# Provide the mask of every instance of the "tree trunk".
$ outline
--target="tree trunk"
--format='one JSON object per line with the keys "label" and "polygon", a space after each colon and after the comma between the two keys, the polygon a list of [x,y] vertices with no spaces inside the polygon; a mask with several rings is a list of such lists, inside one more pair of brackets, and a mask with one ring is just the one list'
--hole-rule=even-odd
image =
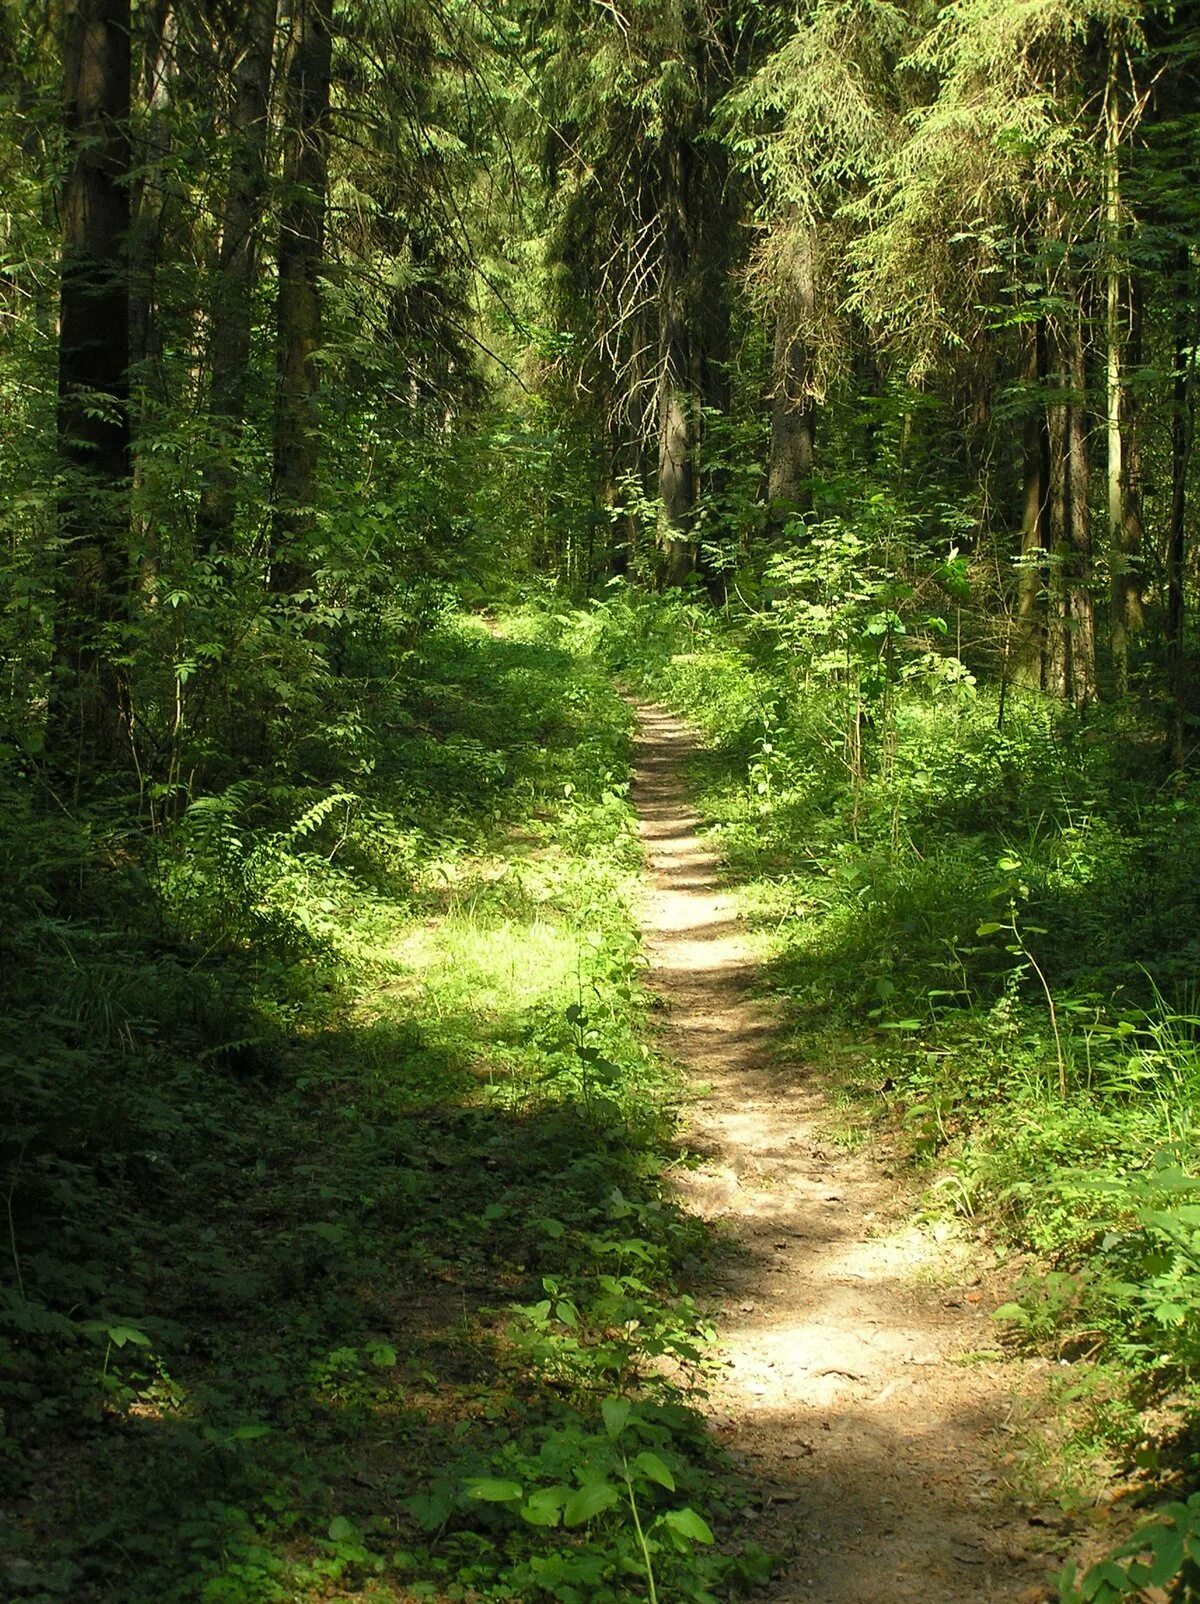
{"label": "tree trunk", "polygon": [[691,529],[696,497],[697,400],[692,390],[694,380],[688,312],[689,237],[687,207],[687,149],[677,128],[664,135],[662,155],[662,268],[659,295],[659,369],[657,405],[659,526],[658,531],[658,576],[661,587],[683,584],[696,564]]}
{"label": "tree trunk", "polygon": [[1067,376],[1063,366],[1061,337],[1046,342],[1053,352],[1048,379],[1051,392],[1046,404],[1047,476],[1046,532],[1048,553],[1046,643],[1043,677],[1043,689],[1062,700],[1069,695],[1071,684],[1071,635],[1070,590],[1066,571],[1070,497],[1068,470],[1070,430]]}
{"label": "tree trunk", "polygon": [[694,567],[694,554],[688,532],[695,501],[694,453],[695,439],[694,407],[684,387],[665,374],[660,397],[658,426],[659,442],[658,479],[661,504],[658,535],[660,584],[665,588],[683,584]]}
{"label": "tree trunk", "polygon": [[145,109],[144,130],[138,154],[139,176],[134,186],[131,204],[130,267],[130,356],[140,390],[160,399],[164,393],[162,367],[163,341],[157,305],[156,276],[160,258],[166,197],[165,168],[170,154],[171,134],[169,119],[172,80],[176,71],[177,14],[172,0],[156,0],[147,10],[140,92]]}
{"label": "tree trunk", "polygon": [[268,177],[268,147],[271,68],[278,7],[277,0],[250,0],[234,72],[228,175],[212,304],[210,358],[211,372],[209,407],[218,438],[206,472],[199,512],[200,541],[213,553],[228,547],[238,505],[238,453],[246,412],[253,318],[253,298]]}
{"label": "tree trunk", "polygon": [[696,541],[696,562],[711,600],[719,606],[727,600],[729,572],[737,566],[739,554],[733,544],[734,521],[729,517],[732,455],[728,428],[732,407],[732,368],[733,342],[730,298],[732,213],[729,198],[729,165],[722,146],[710,142],[691,146],[689,209],[690,314],[693,390],[697,403],[696,494],[706,509],[704,533],[710,538]]}
{"label": "tree trunk", "polygon": [[1089,501],[1089,467],[1085,359],[1082,313],[1072,316],[1067,358],[1071,395],[1067,411],[1067,450],[1066,479],[1068,503],[1067,539],[1069,544],[1068,573],[1070,592],[1070,659],[1069,694],[1078,707],[1094,701],[1097,693],[1096,664],[1095,601],[1092,587],[1093,572]]}
{"label": "tree trunk", "polygon": [[1089,509],[1089,462],[1087,433],[1085,360],[1082,311],[1074,305],[1059,312],[1050,342],[1053,354],[1047,417],[1049,468],[1048,527],[1050,567],[1045,689],[1081,707],[1096,698],[1095,604],[1092,589],[1092,560]]}
{"label": "tree trunk", "polygon": [[1167,554],[1167,608],[1166,627],[1171,705],[1168,733],[1169,756],[1173,770],[1182,770],[1187,758],[1186,732],[1188,693],[1186,647],[1185,569],[1187,553],[1186,526],[1187,483],[1194,435],[1195,408],[1196,346],[1200,331],[1194,276],[1187,247],[1181,247],[1178,256],[1177,318],[1174,345],[1171,434],[1171,499]]}
{"label": "tree trunk", "polygon": [[1106,277],[1106,400],[1108,557],[1111,577],[1111,644],[1115,686],[1119,696],[1128,692],[1130,642],[1145,627],[1139,570],[1143,534],[1140,501],[1138,440],[1135,410],[1125,377],[1126,344],[1132,362],[1139,359],[1141,307],[1127,270],[1120,177],[1121,118],[1119,92],[1119,50],[1115,31],[1110,39],[1109,72],[1105,112],[1105,204],[1108,257]]}
{"label": "tree trunk", "polygon": [[806,338],[795,330],[796,315],[805,318],[803,292],[800,307],[794,309],[781,307],[776,320],[771,401],[771,425],[767,490],[768,504],[767,532],[776,536],[793,516],[811,513],[813,506],[811,479],[813,470],[816,414],[810,388],[810,364]]}
{"label": "tree trunk", "polygon": [[56,626],[55,667],[48,732],[51,745],[74,757],[81,770],[88,762],[111,766],[128,737],[129,699],[110,632],[126,614],[130,590],[128,535],[130,297],[128,271],[131,64],[129,0],[74,0],[66,10],[63,55],[64,129],[70,158],[63,191],[57,437],[66,482],[60,505],[61,531],[67,552]]}
{"label": "tree trunk", "polygon": [[1021,548],[1022,563],[1019,571],[1017,609],[1020,640],[1018,651],[1018,677],[1042,689],[1047,689],[1047,600],[1049,588],[1049,571],[1046,558],[1052,544],[1049,523],[1050,448],[1044,397],[1047,363],[1047,332],[1044,318],[1039,319],[1031,334],[1025,374],[1033,394],[1024,425]]}
{"label": "tree trunk", "polygon": [[318,415],[319,369],[314,359],[321,345],[322,323],[320,281],[323,266],[332,53],[332,0],[294,0],[284,113],[287,127],[278,262],[277,377],[270,588],[277,594],[294,594],[308,584],[309,564],[305,547],[312,528],[319,450]]}

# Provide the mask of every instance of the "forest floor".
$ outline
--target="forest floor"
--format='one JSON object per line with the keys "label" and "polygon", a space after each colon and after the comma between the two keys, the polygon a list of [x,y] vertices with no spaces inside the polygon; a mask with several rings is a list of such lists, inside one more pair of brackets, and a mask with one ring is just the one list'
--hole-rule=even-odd
{"label": "forest floor", "polygon": [[650,871],[642,918],[653,990],[662,1001],[662,1048],[689,1073],[694,1094],[678,1186],[687,1206],[719,1227],[727,1248],[717,1263],[722,1365],[707,1402],[713,1431],[763,1490],[755,1536],[788,1562],[772,1586],[772,1600],[854,1604],[896,1601],[1039,1600],[1058,1596],[1046,1583],[1062,1513],[1018,1502],[1009,1476],[1012,1448],[1037,1413],[1047,1361],[1004,1356],[995,1348],[988,1316],[1004,1295],[985,1243],[920,1219],[917,1201],[887,1169],[886,1155],[839,1147],[816,1071],[782,1059],[770,1004],[757,996],[754,940],[738,922],[736,902],[687,798],[686,766],[698,743],[685,725],[661,708],[640,704],[633,794]]}
{"label": "forest floor", "polygon": [[[1014,1271],[1041,1268],[930,1201],[938,1183],[898,1124],[863,1123],[838,1095],[841,1035],[821,1032],[854,971],[828,967],[803,1038],[772,1000],[768,920],[752,926],[754,883],[728,834],[722,859],[689,797],[713,820],[720,751],[660,707],[638,706],[629,796],[629,713],[598,650],[596,617],[527,612],[492,626],[452,616],[428,636],[403,688],[373,711],[377,758],[359,793],[293,787],[272,812],[243,785],[197,803],[162,843],[150,924],[115,852],[70,926],[23,913],[11,975],[19,1188],[6,1198],[13,1276],[0,1301],[0,1597],[43,1604],[266,1604],[356,1596],[382,1603],[766,1599],[772,1604],[1029,1603],[1059,1596],[1046,1575],[1097,1538],[1078,1526],[1120,1519],[1093,1480],[1077,1491],[1059,1452],[1085,1366],[1020,1352],[991,1315],[1012,1296]],[[882,1060],[855,1069],[903,1100]],[[42,906],[41,860],[31,853],[29,908]],[[800,951],[785,979],[826,959]]]}

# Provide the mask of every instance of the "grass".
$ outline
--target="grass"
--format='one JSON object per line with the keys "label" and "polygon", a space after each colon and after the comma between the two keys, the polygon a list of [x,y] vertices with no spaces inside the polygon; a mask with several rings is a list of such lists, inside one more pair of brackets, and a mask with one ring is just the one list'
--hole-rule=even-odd
{"label": "grass", "polygon": [[[1041,1478],[1075,1512],[1098,1473],[1131,1476],[1143,1501],[1200,1487],[1200,1460],[1171,1421],[1200,1418],[1200,1103],[1200,1026],[1194,991],[1200,921],[1200,791],[1165,771],[1143,726],[1125,710],[1075,716],[1010,685],[1001,724],[999,695],[945,656],[890,658],[873,621],[829,650],[827,614],[779,587],[771,611],[716,613],[678,598],[652,602],[618,591],[579,628],[616,673],[690,718],[707,736],[693,776],[704,817],[741,884],[743,904],[764,945],[763,983],[777,996],[795,1058],[826,1065],[844,1140],[887,1136],[928,1179],[930,1207],[956,1213],[988,1233],[997,1250],[1037,1264],[998,1319],[997,1334],[1066,1361],[1089,1420]],[[1135,1552],[1092,1571],[1081,1595],[1070,1572],[1062,1580],[1063,1599],[1133,1597],[1149,1575]],[[1200,1532],[1200,1513],[1146,1527],[1146,1542],[1174,1555],[1179,1588],[1189,1586],[1181,1533]],[[1181,1447],[1164,1453],[1146,1446],[1167,1435]]]}
{"label": "grass", "polygon": [[735,1533],[737,1490],[691,1409],[712,1334],[688,1290],[708,1249],[702,1226],[678,1213],[663,1191],[678,1088],[648,1046],[629,892],[640,860],[626,794],[628,714],[588,652],[542,620],[513,618],[500,631],[449,618],[403,684],[375,702],[352,785],[267,786],[236,781],[150,841],[115,834],[102,816],[46,822],[10,775],[0,839],[12,865],[3,972],[12,1031],[1,1068],[16,1100],[3,1145],[8,1275],[0,1296],[2,1592],[15,1601],[232,1604],[353,1595],[381,1600],[554,1599],[715,1598],[764,1578],[769,1563]]}

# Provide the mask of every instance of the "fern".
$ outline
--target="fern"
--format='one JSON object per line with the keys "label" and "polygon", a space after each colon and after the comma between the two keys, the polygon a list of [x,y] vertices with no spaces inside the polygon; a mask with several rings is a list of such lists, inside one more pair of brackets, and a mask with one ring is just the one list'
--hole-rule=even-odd
{"label": "fern", "polygon": [[319,799],[306,809],[278,839],[280,844],[287,847],[295,847],[297,843],[311,836],[321,829],[338,808],[344,805],[349,813],[359,799],[350,791],[336,790]]}

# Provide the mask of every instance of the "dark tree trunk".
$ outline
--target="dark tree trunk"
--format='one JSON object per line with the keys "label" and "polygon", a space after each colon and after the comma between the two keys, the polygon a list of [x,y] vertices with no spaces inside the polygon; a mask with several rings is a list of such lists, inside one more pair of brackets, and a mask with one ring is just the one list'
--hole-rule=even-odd
{"label": "dark tree trunk", "polygon": [[1188,697],[1186,643],[1185,577],[1187,554],[1186,517],[1187,483],[1194,437],[1195,407],[1196,345],[1200,330],[1189,251],[1181,247],[1178,260],[1177,314],[1174,347],[1171,434],[1171,500],[1167,550],[1167,605],[1166,628],[1171,705],[1168,733],[1169,756],[1173,770],[1182,770],[1187,758],[1186,726]]}
{"label": "dark tree trunk", "polygon": [[732,213],[728,197],[729,175],[725,153],[719,146],[706,145],[693,150],[689,207],[692,224],[690,253],[695,306],[691,318],[694,389],[700,411],[696,449],[697,497],[707,498],[711,543],[697,542],[696,562],[712,602],[722,605],[727,599],[728,573],[734,554],[731,542],[731,522],[727,515],[730,480],[730,445],[726,430],[732,407],[732,327],[730,297]]}
{"label": "dark tree trunk", "polygon": [[130,270],[130,358],[142,390],[159,399],[164,393],[162,366],[163,340],[158,312],[156,278],[160,258],[166,203],[165,166],[170,153],[171,133],[168,115],[175,64],[177,17],[173,0],[157,0],[147,9],[146,34],[140,78],[140,92],[145,110],[144,132],[138,153],[139,176],[131,197]]}
{"label": "dark tree trunk", "polygon": [[1046,407],[1047,466],[1047,503],[1046,526],[1049,553],[1045,660],[1042,679],[1045,690],[1063,700],[1068,696],[1071,683],[1071,637],[1070,590],[1067,572],[1067,545],[1070,514],[1070,490],[1067,470],[1070,433],[1068,385],[1060,336],[1048,340],[1048,384],[1051,392]]}
{"label": "dark tree trunk", "polygon": [[1068,500],[1067,528],[1071,626],[1069,694],[1078,707],[1095,700],[1097,694],[1095,612],[1089,494],[1089,463],[1085,360],[1082,314],[1072,318],[1067,355],[1067,369],[1071,393],[1068,407],[1066,477]]}
{"label": "dark tree trunk", "polygon": [[130,590],[128,535],[130,299],[128,273],[131,66],[129,0],[76,0],[67,7],[63,48],[64,129],[69,159],[63,194],[58,387],[58,446],[66,480],[60,511],[66,553],[56,629],[55,676],[49,719],[50,744],[79,764],[113,765],[128,738],[129,700],[111,633],[127,613]]}
{"label": "dark tree trunk", "polygon": [[1046,689],[1048,632],[1047,627],[1047,607],[1049,575],[1046,558],[1053,542],[1049,527],[1050,447],[1044,395],[1047,371],[1047,333],[1044,317],[1032,329],[1025,374],[1031,389],[1031,404],[1024,423],[1021,546],[1022,563],[1018,578],[1019,676],[1042,689]]}
{"label": "dark tree trunk", "polygon": [[278,594],[293,594],[307,586],[309,572],[306,541],[311,531],[319,455],[318,415],[319,368],[314,359],[322,342],[321,280],[323,265],[332,52],[332,0],[295,0],[287,73],[285,118],[287,127],[278,263],[278,344],[270,588]]}
{"label": "dark tree trunk", "polygon": [[[1144,536],[1141,496],[1141,462],[1137,407],[1128,383],[1127,368],[1141,365],[1142,298],[1139,287],[1128,279],[1120,281],[1114,273],[1108,286],[1107,419],[1107,471],[1109,562],[1112,579],[1112,656],[1116,689],[1120,695],[1128,690],[1130,644],[1144,629],[1141,564]],[[1119,325],[1122,282],[1127,293],[1128,335],[1122,340]]]}
{"label": "dark tree trunk", "polygon": [[229,167],[212,305],[210,410],[218,437],[202,490],[199,518],[200,541],[212,553],[227,548],[238,506],[238,448],[246,415],[253,318],[253,299],[268,178],[268,146],[271,69],[278,8],[277,0],[251,0],[246,12],[244,33],[233,74],[233,98],[229,139]]}
{"label": "dark tree trunk", "polygon": [[1050,567],[1045,689],[1082,707],[1096,696],[1095,607],[1092,580],[1085,362],[1082,313],[1073,308],[1060,314],[1050,340],[1052,353],[1047,420],[1049,467],[1048,527]]}

